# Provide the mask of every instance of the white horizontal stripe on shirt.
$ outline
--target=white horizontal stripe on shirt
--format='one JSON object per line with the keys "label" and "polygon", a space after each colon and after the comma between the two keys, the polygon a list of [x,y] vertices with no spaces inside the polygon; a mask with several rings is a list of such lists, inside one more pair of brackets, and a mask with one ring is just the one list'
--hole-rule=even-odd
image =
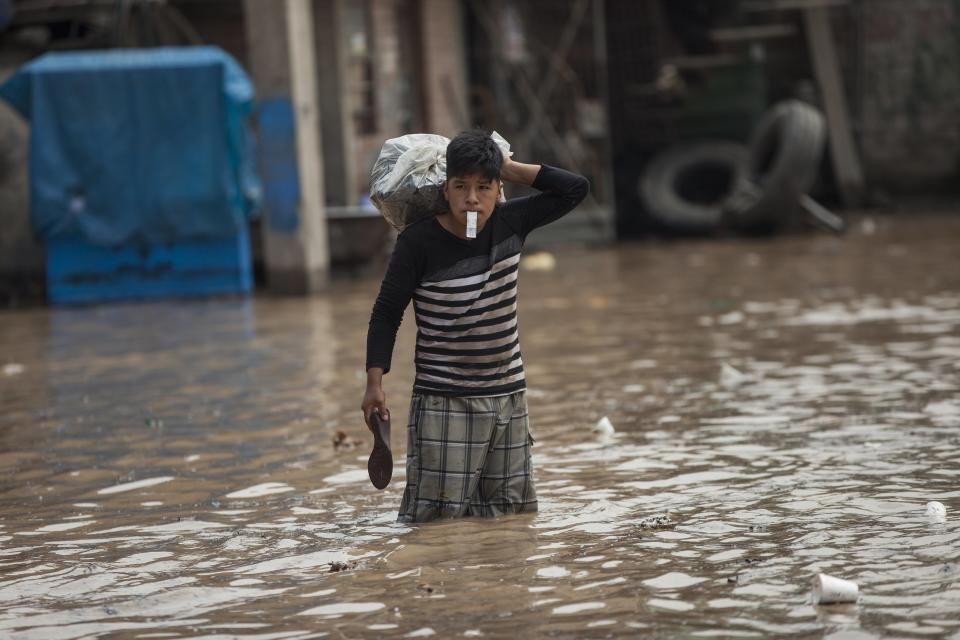
{"label": "white horizontal stripe on shirt", "polygon": [[524,380],[524,373],[521,371],[511,376],[502,378],[495,380],[485,381],[452,380],[445,378],[422,373],[418,373],[417,380],[430,381],[453,386],[457,386],[467,388],[476,388],[500,386]]}
{"label": "white horizontal stripe on shirt", "polygon": [[[518,339],[518,333],[515,328],[510,334],[505,337],[487,341],[483,335],[476,336],[474,340],[459,342],[453,342],[429,340],[423,338],[422,336],[417,338],[417,347],[434,348],[439,348],[452,351],[461,350],[472,350],[501,347],[510,343]],[[479,346],[474,342],[480,342]],[[445,356],[451,358],[456,356]]]}
{"label": "white horizontal stripe on shirt", "polygon": [[[416,311],[423,310],[428,312],[432,311],[436,313],[461,313],[464,317],[469,317],[467,314],[472,307],[453,307],[429,304],[416,300],[414,300]],[[517,287],[512,287],[494,296],[480,300],[476,300],[472,303],[480,309],[508,299],[516,295],[517,291]]]}
{"label": "white horizontal stripe on shirt", "polygon": [[419,359],[434,360],[443,359],[453,365],[460,363],[479,363],[477,364],[497,362],[503,359],[511,357],[521,349],[518,343],[512,349],[498,353],[478,355],[468,355],[458,354],[455,356],[434,354],[432,353],[417,351],[415,356]]}
{"label": "white horizontal stripe on shirt", "polygon": [[448,329],[436,330],[420,326],[419,331],[422,335],[429,336],[464,337],[464,336],[495,333],[509,329],[512,326],[516,325],[516,316],[514,315],[499,323],[480,326],[462,330]]}
{"label": "white horizontal stripe on shirt", "polygon": [[[434,325],[453,328],[459,326],[472,324],[476,322],[509,314],[515,312],[517,308],[516,301],[507,306],[464,317],[460,317],[452,319],[431,317],[427,314],[422,314],[423,320]],[[422,315],[417,313],[418,318]]]}
{"label": "white horizontal stripe on shirt", "polygon": [[470,276],[455,279],[431,282],[423,282],[421,286],[440,287],[459,287],[472,285],[484,281],[489,278],[491,274],[518,263],[520,259],[520,252],[498,261],[491,265],[488,269],[481,273]]}
{"label": "white horizontal stripe on shirt", "polygon": [[513,271],[496,278],[489,281],[481,289],[452,293],[439,293],[417,289],[415,293],[419,296],[438,301],[459,301],[461,302],[478,298],[484,293],[517,281],[517,271]]}
{"label": "white horizontal stripe on shirt", "polygon": [[[420,370],[422,368],[428,368],[432,371],[440,371],[447,373],[462,375],[492,375],[505,372],[518,366],[523,366],[522,357],[515,360],[509,360],[501,367],[485,369],[467,368],[443,365],[438,365],[430,363],[417,363],[416,367]],[[513,356],[511,354],[508,358]]]}

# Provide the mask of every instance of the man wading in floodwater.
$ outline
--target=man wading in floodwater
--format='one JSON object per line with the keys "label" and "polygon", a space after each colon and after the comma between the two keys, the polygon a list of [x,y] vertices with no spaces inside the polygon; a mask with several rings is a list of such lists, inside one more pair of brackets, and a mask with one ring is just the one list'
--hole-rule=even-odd
{"label": "man wading in floodwater", "polygon": [[[398,517],[401,522],[418,522],[469,515],[490,516],[537,511],[537,499],[533,483],[524,374],[517,327],[517,275],[522,246],[531,230],[557,220],[578,205],[589,191],[589,182],[579,175],[545,165],[523,164],[504,157],[493,139],[482,130],[460,133],[446,148],[447,178],[443,190],[449,209],[411,225],[400,234],[372,311],[367,340],[367,386],[361,408],[370,429],[372,411],[389,420],[381,377],[389,371],[396,334],[406,307],[412,298],[418,330],[415,356],[416,376],[410,408],[408,432],[406,485]],[[532,186],[541,193],[499,202],[503,181]]]}

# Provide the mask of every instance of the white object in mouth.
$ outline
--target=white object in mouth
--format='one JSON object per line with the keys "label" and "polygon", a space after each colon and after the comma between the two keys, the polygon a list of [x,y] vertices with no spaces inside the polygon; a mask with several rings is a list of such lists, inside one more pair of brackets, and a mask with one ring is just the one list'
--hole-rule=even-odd
{"label": "white object in mouth", "polygon": [[466,233],[467,238],[474,239],[477,235],[477,211],[466,211],[467,218]]}

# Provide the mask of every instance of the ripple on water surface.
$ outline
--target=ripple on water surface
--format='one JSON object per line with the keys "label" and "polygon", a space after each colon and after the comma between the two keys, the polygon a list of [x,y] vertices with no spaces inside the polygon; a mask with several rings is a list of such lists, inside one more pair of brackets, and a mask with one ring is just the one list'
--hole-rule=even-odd
{"label": "ripple on water surface", "polygon": [[[554,273],[525,272],[521,321],[540,511],[535,515],[408,526],[393,522],[404,487],[405,423],[394,429],[395,479],[383,493],[370,487],[365,469],[370,437],[358,415],[366,325],[377,281],[335,282],[332,293],[307,299],[225,300],[24,311],[3,316],[0,357],[9,363],[0,379],[0,464],[7,479],[0,496],[0,635],[13,638],[164,637],[299,638],[391,634],[400,637],[633,637],[658,633],[693,637],[944,636],[956,634],[960,604],[959,451],[956,429],[960,424],[960,270],[952,270],[960,222],[925,230],[917,222],[865,237],[804,236],[747,243],[727,242],[559,251]],[[815,608],[809,598],[810,577],[819,572],[856,581],[863,597],[852,607]],[[387,393],[395,416],[405,413],[415,329],[402,325]],[[946,521],[930,521],[924,506],[935,499],[947,507]],[[590,432],[604,415],[616,429],[604,438]],[[333,448],[340,429],[362,446]]]}

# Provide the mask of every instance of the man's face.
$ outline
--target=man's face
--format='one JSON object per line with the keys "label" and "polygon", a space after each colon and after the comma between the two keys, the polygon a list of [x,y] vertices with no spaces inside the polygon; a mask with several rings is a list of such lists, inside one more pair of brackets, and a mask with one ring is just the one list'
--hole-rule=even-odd
{"label": "man's face", "polygon": [[495,179],[489,179],[477,174],[452,177],[444,183],[444,193],[453,215],[461,224],[466,225],[467,211],[477,211],[477,225],[478,229],[482,228],[496,206],[500,193],[500,182]]}

